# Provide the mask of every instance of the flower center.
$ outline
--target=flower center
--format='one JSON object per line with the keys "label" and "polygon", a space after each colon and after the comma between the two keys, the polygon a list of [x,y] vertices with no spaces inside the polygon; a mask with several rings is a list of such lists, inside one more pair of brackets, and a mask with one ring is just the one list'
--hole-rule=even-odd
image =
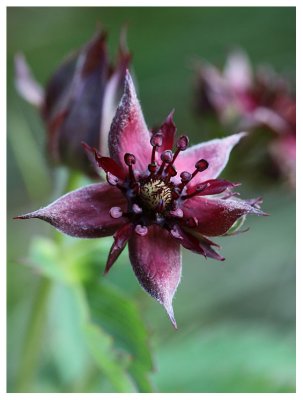
{"label": "flower center", "polygon": [[[125,163],[128,167],[128,172],[127,176],[124,180],[107,171],[107,179],[108,183],[120,189],[127,200],[128,205],[127,210],[123,211],[120,207],[112,207],[109,212],[112,218],[127,217],[135,226],[135,232],[139,235],[143,236],[147,234],[149,225],[157,224],[169,230],[175,238],[178,233],[175,229],[176,221],[183,218],[182,203],[185,200],[196,195],[205,189],[207,185],[200,184],[191,192],[187,194],[187,184],[199,173],[205,171],[208,167],[208,162],[203,159],[198,160],[195,165],[195,169],[192,173],[185,171],[181,171],[179,180],[174,179],[178,173],[174,165],[179,153],[187,149],[188,143],[188,136],[182,136],[177,140],[175,153],[170,150],[164,150],[161,154],[157,153],[163,142],[163,137],[161,132],[152,135],[150,142],[152,146],[151,160],[145,171],[139,171],[134,168],[136,161],[136,157],[130,153],[125,153],[124,158]],[[95,157],[100,166],[106,170],[109,164],[113,162],[105,157],[101,157],[95,151]],[[190,227],[197,224],[195,218],[189,218],[183,223]]]}
{"label": "flower center", "polygon": [[141,186],[140,193],[139,197],[145,205],[149,208],[153,210],[164,210],[168,208],[172,201],[172,193],[171,189],[162,179],[152,178]]}

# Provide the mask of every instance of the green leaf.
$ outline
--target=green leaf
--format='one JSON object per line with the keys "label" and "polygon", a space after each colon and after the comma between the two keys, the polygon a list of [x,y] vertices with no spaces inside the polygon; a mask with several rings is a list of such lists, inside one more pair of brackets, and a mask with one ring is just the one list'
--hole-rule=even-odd
{"label": "green leaf", "polygon": [[89,323],[84,326],[84,332],[86,336],[87,344],[90,350],[92,356],[99,367],[104,373],[112,384],[115,389],[119,392],[134,392],[135,388],[128,375],[125,368],[125,361],[121,363],[122,360],[118,358],[113,350],[113,342],[110,336],[105,333],[100,327]]}
{"label": "green leaf", "polygon": [[89,281],[97,278],[100,274],[106,263],[107,256],[112,240],[111,238],[106,238],[88,241],[68,237],[62,235],[63,240],[59,243],[51,239],[47,238],[36,237],[32,241],[29,253],[29,257],[26,261],[27,265],[35,269],[35,271],[54,280],[68,283]]}
{"label": "green leaf", "polygon": [[286,335],[268,327],[254,324],[225,322],[220,324],[215,324],[195,333],[183,331],[180,335],[172,337],[170,341],[162,344],[156,355],[158,374],[155,375],[155,380],[161,392],[222,392],[228,393],[243,392],[295,392],[295,340],[294,335]]}
{"label": "green leaf", "polygon": [[80,285],[73,284],[72,286],[63,284],[57,284],[55,288],[52,304],[51,321],[51,326],[53,333],[50,343],[52,350],[52,355],[60,372],[60,375],[63,385],[71,385],[72,390],[77,389],[77,383],[83,384],[80,379],[90,370],[90,364],[92,360],[99,371],[99,380],[105,377],[111,384],[114,390],[118,392],[134,392],[135,388],[128,374],[127,369],[128,359],[114,346],[115,344],[111,336],[91,321],[90,312],[85,293]]}
{"label": "green leaf", "polygon": [[130,300],[108,284],[97,282],[87,287],[87,295],[93,320],[113,337],[115,341],[115,345],[131,356],[131,361],[128,369],[141,392],[151,392],[153,389],[149,379],[149,375],[153,367],[152,359],[148,343],[148,335],[145,327],[136,305]]}

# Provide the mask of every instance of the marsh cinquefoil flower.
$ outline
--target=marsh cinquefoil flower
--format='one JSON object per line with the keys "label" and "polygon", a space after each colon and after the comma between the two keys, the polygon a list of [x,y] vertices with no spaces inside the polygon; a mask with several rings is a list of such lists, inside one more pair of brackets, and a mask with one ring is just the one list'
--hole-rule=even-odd
{"label": "marsh cinquefoil flower", "polygon": [[173,324],[176,325],[172,306],[172,299],[179,283],[181,274],[181,264],[180,245],[198,254],[220,260],[224,259],[212,248],[218,246],[207,237],[225,235],[239,218],[247,214],[262,215],[258,200],[241,200],[231,193],[235,184],[217,177],[227,163],[231,149],[239,141],[243,134],[236,134],[222,139],[214,140],[188,148],[188,136],[181,136],[176,141],[176,151],[172,152],[176,130],[171,113],[157,132],[151,135],[146,126],[130,75],[127,73],[124,94],[112,123],[109,135],[109,145],[110,157],[102,157],[99,152],[90,148],[86,144],[86,149],[93,151],[97,164],[107,173],[107,182],[94,184],[69,193],[48,206],[17,218],[25,219],[38,218],[46,221],[68,235],[85,238],[95,238],[114,235],[114,242],[110,251],[105,271],[107,273],[128,242],[130,260],[136,276],[144,289],[164,306]]}
{"label": "marsh cinquefoil flower", "polygon": [[82,48],[68,57],[58,68],[52,76],[44,90],[35,80],[32,75],[23,55],[19,53],[15,59],[15,76],[16,86],[20,94],[28,101],[39,109],[47,129],[48,154],[51,161],[57,164],[63,164],[71,168],[80,170],[91,175],[94,171],[81,146],[81,140],[97,148],[105,155],[107,154],[107,144],[110,125],[123,90],[124,77],[131,58],[125,44],[123,33],[120,39],[120,46],[116,66],[110,64],[108,57],[105,32],[100,31]]}
{"label": "marsh cinquefoil flower", "polygon": [[196,95],[196,104],[197,112],[203,115],[208,113],[213,114],[224,124],[234,124],[240,129],[253,131],[261,127],[273,134],[269,147],[269,152],[279,170],[288,181],[292,187],[295,187],[296,161],[296,99],[289,86],[289,82],[282,76],[277,74],[271,67],[259,67],[254,71],[245,51],[238,50],[231,53],[227,59],[224,69],[221,71],[213,65],[205,63],[197,70]]}

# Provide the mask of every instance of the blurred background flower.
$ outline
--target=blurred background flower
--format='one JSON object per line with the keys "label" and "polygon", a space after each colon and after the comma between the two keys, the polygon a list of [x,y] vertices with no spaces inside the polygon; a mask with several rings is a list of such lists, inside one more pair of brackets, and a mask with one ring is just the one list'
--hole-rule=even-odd
{"label": "blurred background flower", "polygon": [[235,238],[218,240],[224,247],[225,263],[202,259],[197,255],[183,251],[184,275],[174,301],[179,330],[175,331],[160,308],[138,286],[124,252],[109,276],[104,278],[99,275],[106,263],[105,256],[112,241],[82,241],[53,234],[46,224],[35,221],[22,224],[10,220],[14,216],[48,203],[64,191],[89,182],[84,176],[63,189],[66,172],[63,167],[51,171],[43,155],[45,138],[44,129],[36,110],[21,99],[14,87],[14,55],[18,50],[24,53],[39,82],[46,82],[69,49],[80,47],[90,37],[97,20],[105,24],[110,34],[108,42],[109,54],[115,54],[121,26],[127,21],[129,28],[128,41],[132,50],[141,103],[149,127],[160,125],[171,109],[176,108],[175,120],[179,135],[188,133],[192,144],[233,133],[210,119],[195,117],[192,113],[192,58],[202,57],[214,65],[224,65],[227,47],[237,45],[246,50],[254,65],[265,62],[294,79],[295,63],[295,8],[8,8],[8,300],[8,391],[57,392],[159,391],[164,392],[295,392],[295,196],[284,188],[277,179],[269,181],[265,174],[257,172],[254,156],[262,157],[267,147],[262,139],[251,152],[242,154],[240,147],[235,148],[222,178],[245,182],[241,190],[243,197],[251,198],[257,193],[263,193],[264,207],[271,217],[249,221],[250,231]]}
{"label": "blurred background flower", "polygon": [[[202,116],[209,113],[224,126],[228,126],[253,132],[259,129],[263,131],[264,135],[269,135],[268,152],[279,171],[292,187],[295,188],[296,165],[296,103],[294,90],[291,90],[290,83],[286,78],[279,74],[269,65],[258,65],[255,70],[244,50],[238,49],[229,54],[222,72],[215,66],[206,62],[197,67],[196,96],[196,110]],[[258,138],[254,137],[250,139],[258,142]]]}
{"label": "blurred background flower", "polygon": [[117,62],[115,66],[109,62],[105,31],[100,30],[84,47],[68,56],[52,75],[47,84],[45,90],[35,81],[22,53],[15,55],[15,79],[16,87],[21,96],[40,110],[47,131],[48,155],[51,161],[92,174],[94,171],[81,145],[82,140],[100,150],[103,155],[108,155],[108,134],[111,122],[123,91],[125,73],[130,61],[130,54],[127,50],[125,40],[125,31],[121,35]]}

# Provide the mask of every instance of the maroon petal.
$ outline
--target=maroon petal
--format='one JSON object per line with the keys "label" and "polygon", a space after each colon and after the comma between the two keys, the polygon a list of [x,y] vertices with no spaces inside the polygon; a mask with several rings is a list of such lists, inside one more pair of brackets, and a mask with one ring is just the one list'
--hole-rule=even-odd
{"label": "maroon petal", "polygon": [[22,219],[38,218],[48,222],[59,230],[71,236],[86,238],[94,238],[103,237],[111,235],[122,225],[126,223],[126,219],[122,217],[117,219],[111,217],[109,211],[112,207],[117,206],[123,209],[127,209],[126,201],[119,190],[105,183],[101,183],[87,186],[78,190],[68,193],[46,207],[30,213],[15,218]]}
{"label": "maroon petal", "polygon": [[163,139],[162,144],[163,145],[158,148],[158,152],[161,153],[166,150],[170,150],[173,148],[176,130],[176,126],[173,121],[173,119],[174,109],[168,116],[164,122],[161,126],[159,130],[161,132]]}
{"label": "maroon petal", "polygon": [[43,112],[43,116],[47,121],[51,121],[57,114],[62,112],[66,107],[69,100],[71,85],[73,81],[77,63],[78,52],[75,52],[67,57],[56,70],[51,77],[48,82],[46,87],[45,100],[42,112]]}
{"label": "maroon petal", "polygon": [[121,180],[124,180],[126,176],[124,171],[114,160],[109,157],[103,157],[97,149],[91,147],[84,142],[82,142],[82,145],[87,154],[88,157],[93,164],[97,164],[98,167],[103,169],[106,173],[109,172],[113,175]]}
{"label": "maroon petal", "polygon": [[107,274],[112,266],[119,256],[125,247],[134,229],[134,225],[130,223],[123,226],[114,234],[114,242],[110,250],[104,274]]}
{"label": "maroon petal", "polygon": [[135,155],[136,159],[136,168],[145,170],[150,159],[152,148],[150,144],[150,135],[145,122],[132,79],[128,71],[127,70],[126,76],[124,93],[112,123],[109,134],[109,141],[108,143],[111,157],[120,165],[125,169],[127,168],[124,162],[124,157],[125,153],[130,153]]}
{"label": "maroon petal", "polygon": [[230,153],[233,148],[246,133],[239,133],[220,139],[216,139],[193,146],[181,153],[179,155],[175,162],[176,169],[179,171],[185,171],[194,172],[196,162],[201,159],[205,159],[209,164],[208,169],[199,174],[199,172],[191,181],[189,186],[193,186],[199,182],[209,179],[214,179],[219,175],[226,165],[228,161]]}
{"label": "maroon petal", "polygon": [[187,228],[183,229],[176,225],[173,230],[173,237],[177,239],[183,247],[195,253],[211,258],[221,261],[226,260],[222,256],[214,251],[211,246],[219,247],[217,244],[204,237],[201,235],[197,235],[197,233]]}
{"label": "maroon petal", "polygon": [[43,89],[37,82],[34,78],[28,65],[23,54],[20,53],[15,56],[15,84],[18,91],[21,96],[27,101],[40,109],[42,107],[44,100],[44,93]]}
{"label": "maroon petal", "polygon": [[176,326],[172,304],[172,300],[180,280],[181,272],[181,259],[179,243],[172,239],[168,232],[157,225],[148,226],[148,232],[144,237],[137,234],[133,234],[129,242],[129,253],[134,272],[143,288],[153,297],[164,306],[173,325]]}
{"label": "maroon petal", "polygon": [[188,191],[187,190],[187,195],[192,195],[190,194],[196,193],[196,195],[201,196],[220,194],[221,193],[228,189],[231,189],[240,185],[223,179],[211,179],[213,180],[204,181],[194,186],[190,187]]}
{"label": "maroon petal", "polygon": [[189,218],[196,218],[198,225],[195,230],[203,235],[210,236],[219,236],[225,234],[238,218],[245,214],[266,215],[261,210],[253,206],[248,202],[234,198],[232,199],[208,198],[196,196],[185,201],[182,208],[184,216],[183,220],[185,221]]}

